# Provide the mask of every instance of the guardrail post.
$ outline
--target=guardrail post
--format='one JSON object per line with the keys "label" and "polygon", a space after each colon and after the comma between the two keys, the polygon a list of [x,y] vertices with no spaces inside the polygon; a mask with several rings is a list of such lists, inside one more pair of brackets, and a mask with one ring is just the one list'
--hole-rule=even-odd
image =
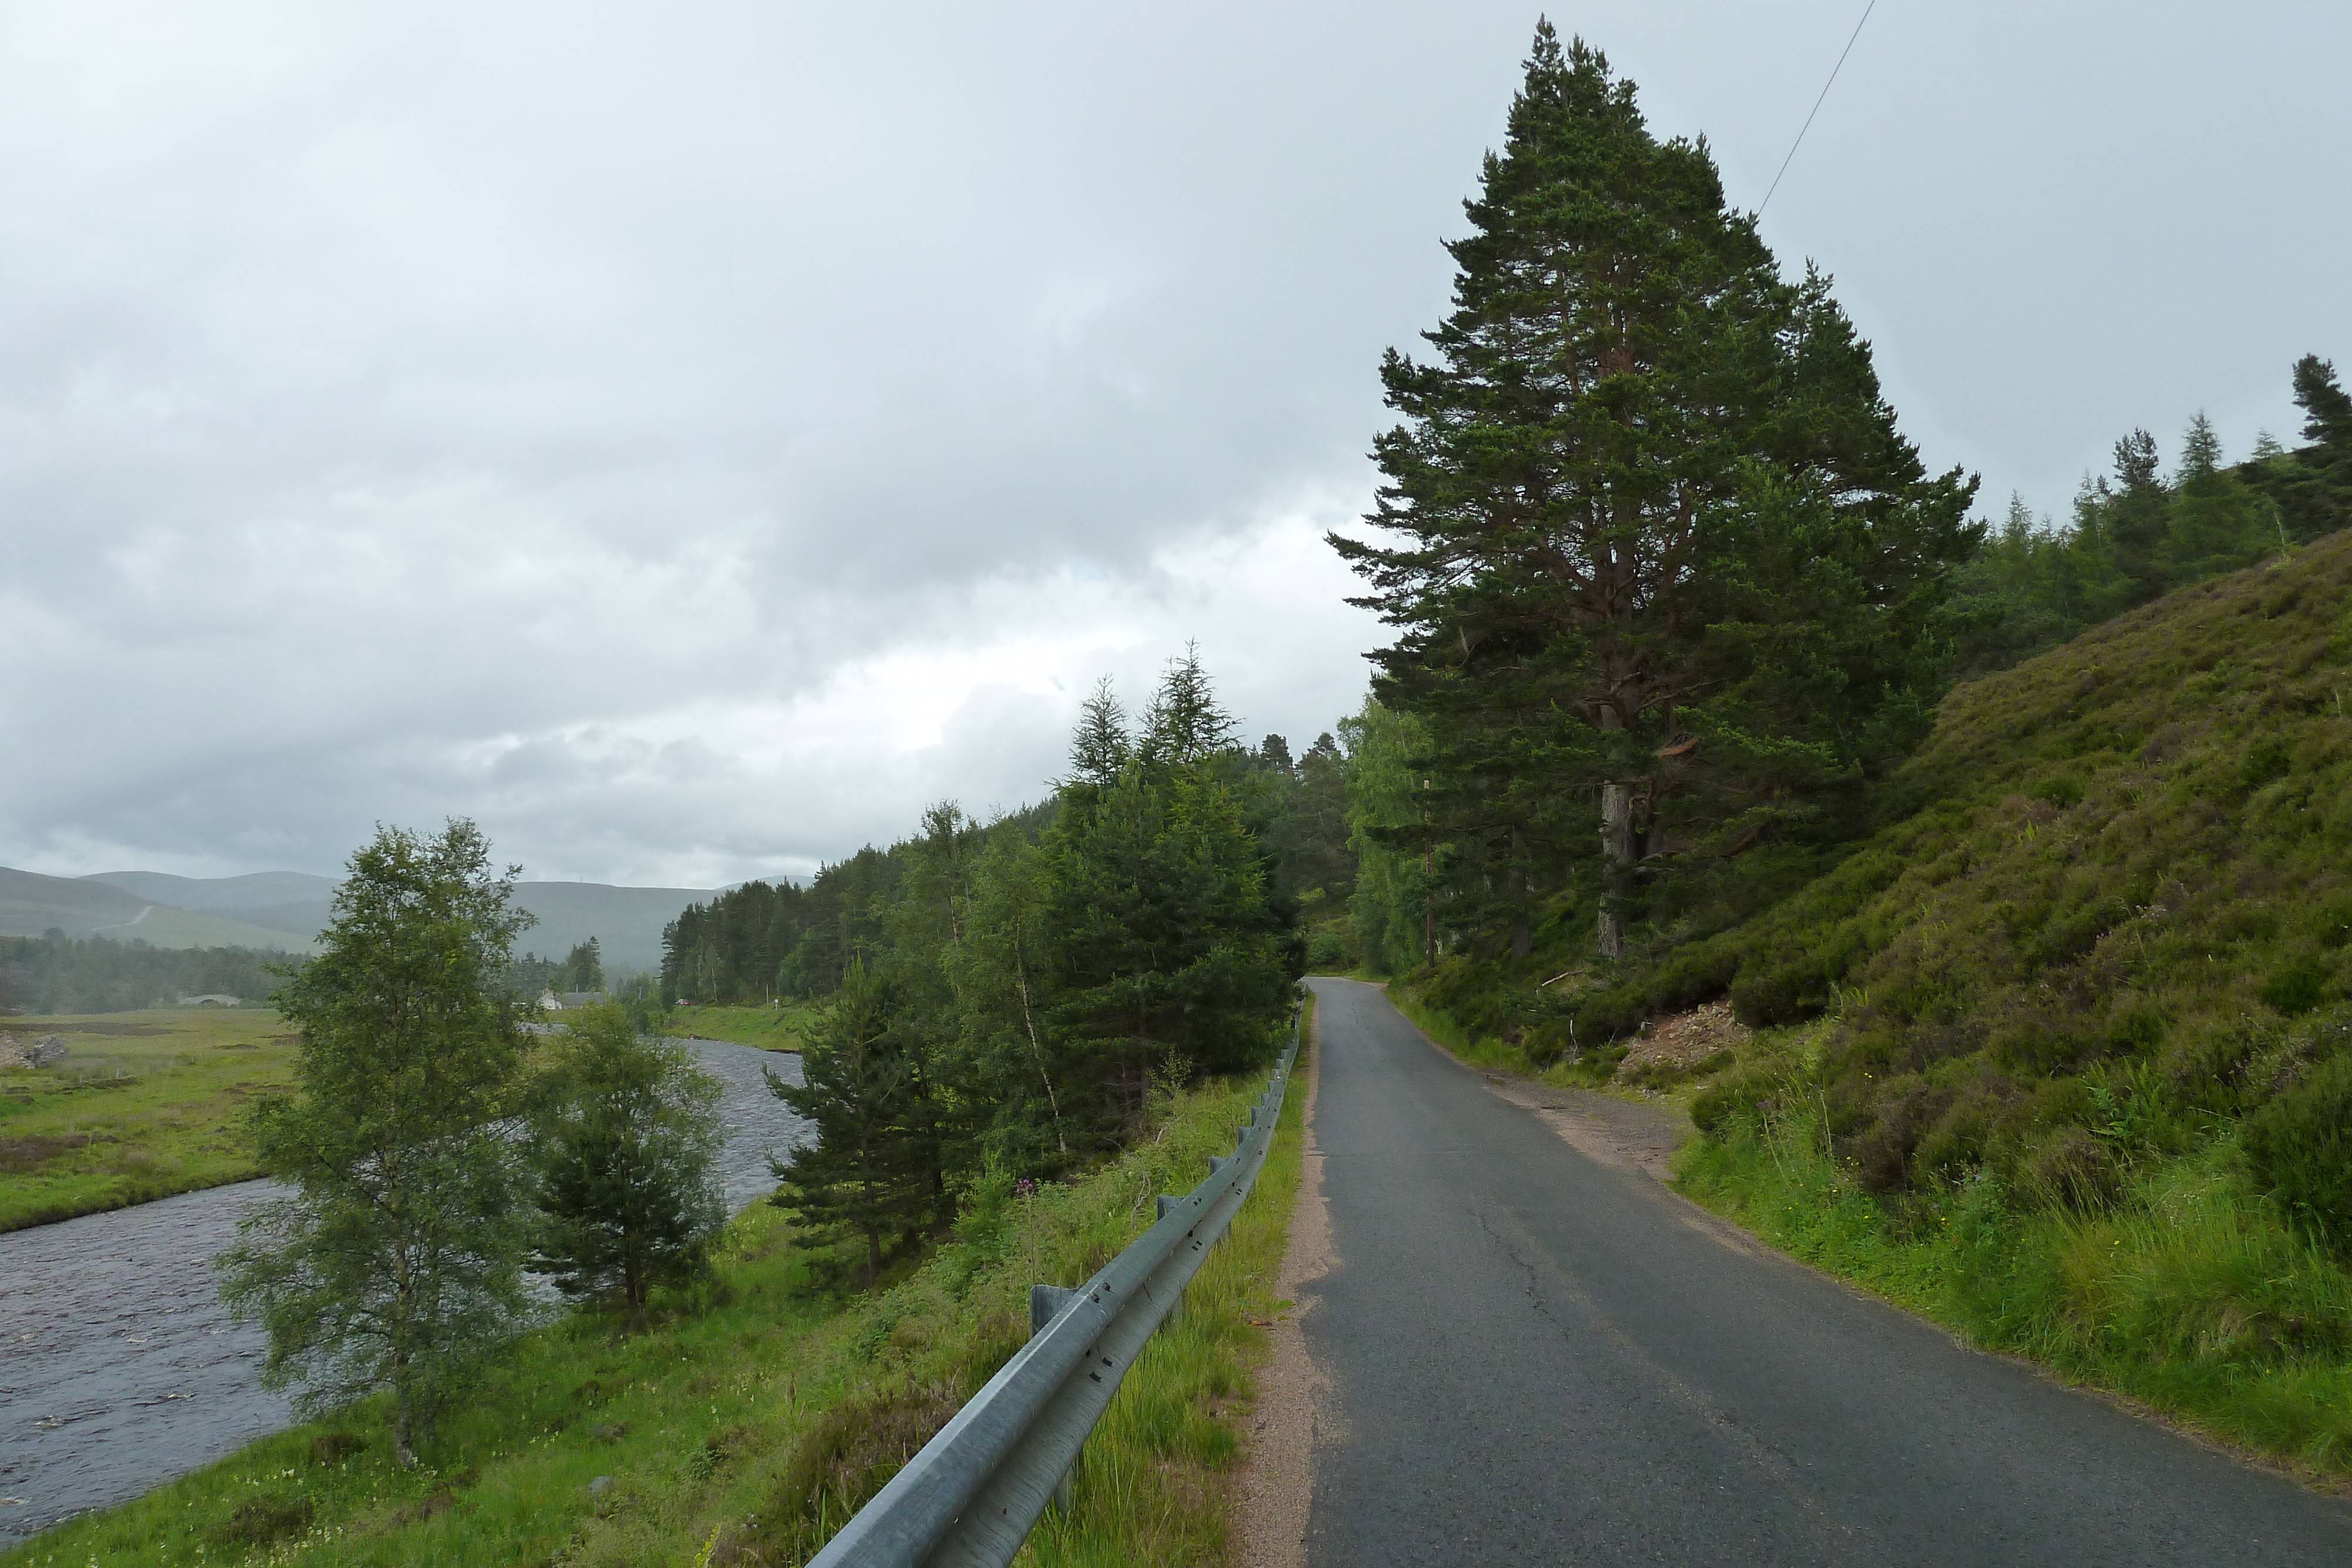
{"label": "guardrail post", "polygon": [[[1180,1197],[1164,1194],[1157,1196],[1155,1218],[1164,1218],[1183,1201]],[[1183,1318],[1183,1299],[1180,1294],[1170,1307],[1164,1322],[1171,1325],[1181,1323]]]}
{"label": "guardrail post", "polygon": [[[1033,1338],[1051,1322],[1068,1302],[1085,1294],[1083,1290],[1035,1283],[1030,1292],[1031,1334]],[[1075,1472],[1084,1454],[1082,1443],[1078,1452],[1056,1481],[1053,1497],[1054,1505],[1066,1515],[1074,1506]]]}

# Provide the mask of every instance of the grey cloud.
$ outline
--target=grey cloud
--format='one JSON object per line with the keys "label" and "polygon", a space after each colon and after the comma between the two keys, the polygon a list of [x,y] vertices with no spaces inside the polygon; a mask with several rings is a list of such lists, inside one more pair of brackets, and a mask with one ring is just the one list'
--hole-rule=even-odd
{"label": "grey cloud", "polygon": [[[926,798],[1017,805],[1055,772],[1076,695],[1104,668],[1136,690],[1186,634],[1200,634],[1236,709],[1303,742],[1356,700],[1376,626],[1335,604],[1348,584],[1301,543],[1368,504],[1378,354],[1436,320],[1480,152],[1496,142],[1534,13],[1518,5],[587,5],[213,6],[157,4],[131,13],[21,5],[0,18],[0,661],[15,674],[0,708],[16,758],[0,779],[0,862],[51,870],[331,868],[371,823],[470,812],[549,874],[697,884],[813,864],[905,828]],[[2249,12],[2004,5],[1877,13],[1764,222],[1789,265],[1819,259],[1877,343],[1892,396],[1933,463],[1966,462],[2049,508],[2134,423],[2170,434],[2201,403],[2241,450],[2258,423],[2286,434],[2285,365],[2312,348],[2352,364],[2352,305],[2335,282],[2352,220],[2335,191],[2352,124],[2327,63],[2352,54],[2352,20],[2315,3]],[[1669,3],[1577,21],[1635,78],[1661,130],[1709,134],[1735,202],[1757,203],[1852,21],[1852,6]],[[942,718],[912,685],[856,683],[911,657],[958,685]]]}

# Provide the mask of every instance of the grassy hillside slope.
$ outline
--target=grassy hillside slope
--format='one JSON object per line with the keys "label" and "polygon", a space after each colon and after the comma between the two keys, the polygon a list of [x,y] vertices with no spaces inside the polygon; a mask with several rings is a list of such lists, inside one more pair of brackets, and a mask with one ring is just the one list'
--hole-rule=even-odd
{"label": "grassy hillside slope", "polygon": [[[2352,883],[2352,537],[2337,537],[2294,559],[2177,593],[2017,668],[1959,689],[1898,786],[1919,808],[1833,872],[1723,944],[1738,957],[1728,989],[1744,1019],[1762,1026],[1834,1015],[1822,1044],[1821,1083],[1838,1147],[1873,1187],[1898,1191],[1983,1167],[2087,1201],[2113,1189],[2125,1154],[2111,1126],[2161,1097],[2182,1128],[2218,1128],[2315,1082],[2348,1040]],[[1727,1084],[1717,1111],[1743,1099]]]}
{"label": "grassy hillside slope", "polygon": [[1829,875],[1745,931],[1730,994],[1750,1022],[1781,1024],[1693,1104],[1710,1137],[1686,1167],[1690,1188],[1780,1243],[1943,1318],[1985,1343],[2025,1353],[2342,1484],[2352,1476],[2352,538],[2337,536],[2294,559],[2178,593],[2023,665],[1956,692],[1903,781],[1918,809]]}

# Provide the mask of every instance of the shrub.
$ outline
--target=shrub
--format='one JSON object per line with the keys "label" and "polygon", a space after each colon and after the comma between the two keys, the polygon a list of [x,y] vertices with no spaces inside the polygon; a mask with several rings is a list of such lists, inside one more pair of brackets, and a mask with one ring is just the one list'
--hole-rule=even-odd
{"label": "shrub", "polygon": [[709,1561],[735,1563],[797,1562],[818,1548],[863,1505],[953,1416],[961,1402],[954,1389],[908,1381],[838,1405],[824,1416],[802,1437],[763,1509]]}
{"label": "shrub", "polygon": [[2315,1009],[2326,998],[2327,970],[2315,957],[2303,957],[2277,968],[2266,978],[2258,994],[2265,1004],[2282,1013],[2292,1017]]}
{"label": "shrub", "polygon": [[309,1528],[313,1517],[313,1506],[308,1500],[287,1498],[265,1492],[238,1504],[227,1520],[208,1532],[209,1544],[226,1550],[267,1546],[300,1533]]}
{"label": "shrub", "polygon": [[1342,973],[1354,969],[1361,960],[1347,933],[1335,925],[1327,925],[1315,930],[1307,943],[1306,961],[1310,973]]}
{"label": "shrub", "polygon": [[2352,1055],[2338,1055],[2243,1122],[2242,1144],[2254,1175],[2277,1199],[2338,1249],[2352,1250]]}
{"label": "shrub", "polygon": [[2083,781],[2070,775],[2058,775],[2045,780],[2033,789],[2032,798],[2046,801],[2063,810],[2080,804],[2085,792]]}
{"label": "shrub", "polygon": [[1906,1186],[1910,1157],[1927,1132],[1951,1105],[1950,1092],[1914,1081],[1877,1098],[1874,1119],[1841,1151],[1851,1160],[1863,1185],[1874,1192],[1886,1193]]}

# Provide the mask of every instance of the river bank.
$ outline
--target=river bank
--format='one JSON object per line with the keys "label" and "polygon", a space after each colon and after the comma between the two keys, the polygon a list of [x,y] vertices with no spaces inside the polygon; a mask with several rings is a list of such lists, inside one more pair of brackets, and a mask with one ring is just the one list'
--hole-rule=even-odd
{"label": "river bank", "polygon": [[[0,1373],[0,1542],[21,1539],[77,1512],[115,1505],[291,1423],[286,1402],[259,1386],[263,1341],[257,1329],[230,1320],[216,1297],[210,1259],[234,1239],[237,1218],[272,1189],[263,1181],[243,1181],[0,1235],[0,1323],[7,1324]],[[807,1126],[767,1090],[764,1071],[798,1082],[800,1058],[723,1041],[690,1040],[705,1066],[721,1080],[725,1141],[719,1170],[730,1208],[740,1209],[773,1188],[767,1158],[801,1145]]]}
{"label": "river bank", "polygon": [[[797,1561],[934,1429],[1025,1337],[1028,1285],[1038,1281],[1075,1284],[1151,1222],[1153,1193],[1187,1190],[1231,1145],[1264,1074],[1177,1094],[1160,1107],[1157,1134],[1078,1179],[1019,1192],[1003,1181],[973,1194],[955,1234],[921,1260],[901,1261],[874,1292],[848,1293],[827,1249],[803,1248],[784,1210],[755,1204],[730,1228],[714,1285],[690,1301],[659,1301],[652,1332],[622,1336],[610,1319],[573,1313],[520,1341],[446,1429],[428,1469],[404,1473],[392,1466],[380,1411],[366,1404],[335,1420],[278,1433],[117,1510],[60,1525],[0,1563],[152,1564],[266,1552],[272,1563],[711,1563]],[[1258,1363],[1300,1154],[1295,1098],[1256,1193],[1187,1291],[1184,1315],[1156,1336],[1088,1444],[1071,1513],[1049,1516],[1034,1541],[1041,1563],[1207,1564],[1224,1562],[1232,1487]]]}

